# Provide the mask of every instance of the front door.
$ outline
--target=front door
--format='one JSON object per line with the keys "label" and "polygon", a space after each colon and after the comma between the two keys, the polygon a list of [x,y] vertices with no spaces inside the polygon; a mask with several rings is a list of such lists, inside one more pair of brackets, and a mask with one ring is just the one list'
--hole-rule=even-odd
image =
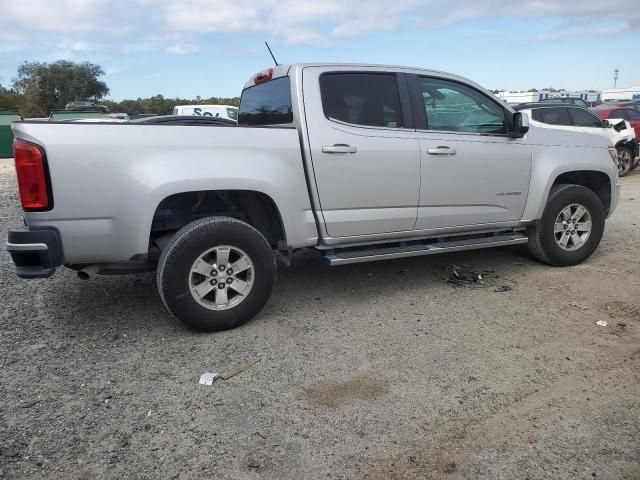
{"label": "front door", "polygon": [[305,110],[313,169],[323,218],[329,237],[361,236],[413,230],[416,221],[420,176],[420,150],[414,131],[408,127],[412,120],[401,104],[401,88],[408,92],[404,75],[391,71],[342,69],[338,67],[329,72],[319,67],[306,67],[303,72]]}
{"label": "front door", "polygon": [[529,188],[531,163],[531,149],[525,139],[510,138],[507,133],[510,112],[487,94],[457,81],[435,77],[411,76],[410,81],[416,112],[416,124],[422,157],[421,187],[416,230],[426,230],[465,226],[479,226],[519,220],[523,213]]}

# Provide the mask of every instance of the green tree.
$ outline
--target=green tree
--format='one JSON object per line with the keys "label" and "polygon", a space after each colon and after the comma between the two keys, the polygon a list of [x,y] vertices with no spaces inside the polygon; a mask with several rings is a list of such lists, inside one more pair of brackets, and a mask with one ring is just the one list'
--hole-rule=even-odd
{"label": "green tree", "polygon": [[13,111],[17,111],[21,100],[21,96],[13,90],[7,89],[0,84],[0,111],[4,110]]}
{"label": "green tree", "polygon": [[25,116],[46,116],[54,109],[62,109],[68,101],[81,100],[97,101],[108,94],[109,90],[105,82],[99,79],[105,74],[100,66],[89,62],[77,63],[64,60],[60,60],[50,64],[38,62],[25,62],[18,69],[17,76],[13,82],[13,89],[22,96],[21,113]]}
{"label": "green tree", "polygon": [[127,113],[131,115],[144,114],[152,114],[163,115],[170,114],[176,105],[228,105],[239,106],[239,97],[228,98],[218,97],[202,98],[198,96],[194,99],[166,98],[160,94],[157,95],[147,98],[128,99],[117,102],[107,100],[101,103],[108,107],[109,111],[116,113]]}

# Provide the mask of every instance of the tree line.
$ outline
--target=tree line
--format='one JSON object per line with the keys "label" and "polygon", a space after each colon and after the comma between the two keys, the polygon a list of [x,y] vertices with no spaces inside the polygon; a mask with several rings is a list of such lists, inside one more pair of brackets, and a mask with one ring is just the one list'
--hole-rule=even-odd
{"label": "tree line", "polygon": [[218,97],[202,98],[198,96],[194,99],[166,98],[160,94],[147,98],[125,100],[118,102],[104,99],[110,91],[106,83],[100,79],[106,74],[100,66],[89,62],[78,63],[65,60],[59,60],[53,63],[39,62],[25,62],[19,67],[10,87],[4,87],[0,83],[0,110],[16,111],[25,118],[38,117],[47,117],[52,110],[63,109],[69,101],[89,101],[106,106],[111,113],[127,113],[131,115],[144,114],[170,114],[175,105],[204,104],[214,104],[239,105],[239,97],[228,98]]}

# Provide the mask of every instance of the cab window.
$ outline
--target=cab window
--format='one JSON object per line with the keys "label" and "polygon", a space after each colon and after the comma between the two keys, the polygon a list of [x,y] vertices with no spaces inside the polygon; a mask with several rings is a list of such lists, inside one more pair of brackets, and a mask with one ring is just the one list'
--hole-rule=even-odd
{"label": "cab window", "polygon": [[392,73],[325,73],[320,78],[320,86],[323,108],[326,118],[352,124],[372,127],[403,128],[403,122],[401,104],[396,75]]}
{"label": "cab window", "polygon": [[602,128],[602,121],[597,117],[591,113],[583,109],[577,108],[570,108],[568,110],[574,126],[583,127],[593,127]]}
{"label": "cab window", "polygon": [[427,129],[432,130],[486,134],[507,134],[507,126],[505,116],[505,111],[498,103],[482,93],[462,84],[447,80],[428,77],[419,77],[418,81],[427,121]]}
{"label": "cab window", "polygon": [[571,122],[566,107],[551,107],[549,108],[541,108],[533,110],[533,119],[542,123],[553,125],[571,126]]}

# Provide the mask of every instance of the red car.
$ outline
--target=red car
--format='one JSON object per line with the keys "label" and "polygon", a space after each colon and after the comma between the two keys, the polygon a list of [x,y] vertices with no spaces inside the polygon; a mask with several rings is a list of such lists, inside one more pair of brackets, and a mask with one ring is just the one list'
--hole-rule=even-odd
{"label": "red car", "polygon": [[635,132],[636,139],[640,140],[640,111],[630,108],[623,107],[610,104],[603,104],[590,110],[596,114],[602,119],[607,119],[611,118],[616,119],[623,119],[628,121],[631,125]]}

